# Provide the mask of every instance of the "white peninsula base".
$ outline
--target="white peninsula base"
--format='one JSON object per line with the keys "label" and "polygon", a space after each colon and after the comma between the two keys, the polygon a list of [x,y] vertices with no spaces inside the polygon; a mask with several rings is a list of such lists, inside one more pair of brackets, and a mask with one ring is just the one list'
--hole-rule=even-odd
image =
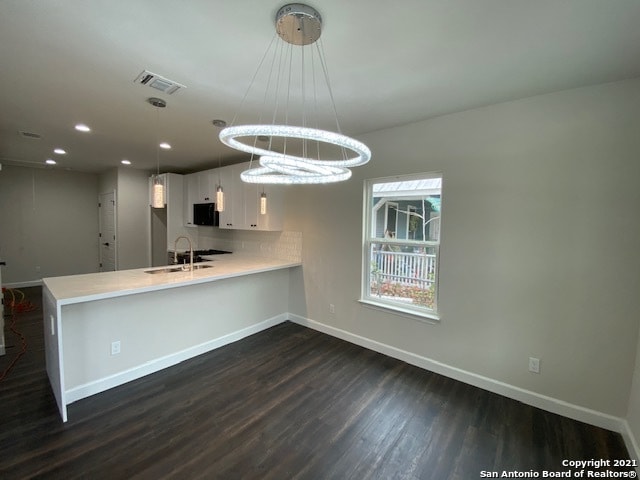
{"label": "white peninsula base", "polygon": [[301,264],[274,260],[240,258],[230,254],[224,260],[214,262],[214,267],[191,272],[179,272],[151,275],[141,270],[50,278],[43,280],[43,299],[47,371],[62,419],[67,422],[67,405],[81,399],[157,371],[263,330],[286,320],[289,300],[289,269]]}

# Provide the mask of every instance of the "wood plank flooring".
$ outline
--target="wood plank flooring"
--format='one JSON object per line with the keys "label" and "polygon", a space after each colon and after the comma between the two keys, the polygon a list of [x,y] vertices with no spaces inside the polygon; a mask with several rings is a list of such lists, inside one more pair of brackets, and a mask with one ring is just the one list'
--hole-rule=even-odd
{"label": "wood plank flooring", "polygon": [[[163,371],[70,405],[68,424],[61,423],[44,369],[40,288],[23,289],[39,310],[17,316],[17,327],[27,338],[27,352],[0,384],[0,479],[46,478],[139,479],[477,479],[482,471],[566,471],[561,460],[616,459],[629,458],[620,435],[546,412],[415,367],[289,322]],[[7,345],[14,345],[0,361],[1,373],[19,350],[19,340],[7,330]]]}

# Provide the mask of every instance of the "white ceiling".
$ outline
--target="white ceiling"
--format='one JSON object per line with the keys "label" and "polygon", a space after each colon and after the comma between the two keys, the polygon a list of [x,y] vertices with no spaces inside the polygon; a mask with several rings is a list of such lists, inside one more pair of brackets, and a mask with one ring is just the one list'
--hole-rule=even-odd
{"label": "white ceiling", "polygon": [[[68,155],[55,157],[59,168],[97,172],[120,165],[121,158],[131,159],[133,168],[156,169],[157,111],[145,101],[154,96],[165,99],[169,106],[160,113],[161,136],[174,146],[160,156],[161,171],[192,171],[247,159],[219,142],[212,119],[233,120],[256,68],[274,34],[274,14],[287,2],[271,0],[131,0],[126,2],[105,0],[1,0],[0,5],[0,163],[42,165],[56,147],[67,149]],[[322,41],[342,131],[352,136],[439,115],[533,95],[640,76],[640,0],[376,0],[314,0],[306,3],[318,9],[323,18]],[[144,68],[187,86],[172,96],[132,82]],[[72,127],[80,121],[93,127],[90,134],[77,133]],[[41,140],[23,138],[18,131],[39,133]]]}

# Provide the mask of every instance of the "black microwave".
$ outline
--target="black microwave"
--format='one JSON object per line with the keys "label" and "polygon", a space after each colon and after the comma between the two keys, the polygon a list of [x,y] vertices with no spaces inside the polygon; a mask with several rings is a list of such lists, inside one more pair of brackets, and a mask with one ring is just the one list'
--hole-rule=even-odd
{"label": "black microwave", "polygon": [[215,208],[215,203],[194,203],[193,206],[193,225],[210,226],[219,226],[219,212]]}

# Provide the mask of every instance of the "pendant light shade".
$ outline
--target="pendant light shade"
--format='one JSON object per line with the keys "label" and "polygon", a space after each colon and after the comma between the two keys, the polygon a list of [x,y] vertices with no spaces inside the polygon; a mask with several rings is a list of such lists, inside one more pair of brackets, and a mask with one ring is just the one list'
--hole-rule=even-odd
{"label": "pendant light shade", "polygon": [[221,185],[218,185],[217,189],[216,190],[216,209],[219,213],[224,211],[224,194],[223,189]]}
{"label": "pendant light shade", "polygon": [[165,204],[164,199],[164,185],[162,179],[159,175],[155,175],[153,180],[152,199],[152,208],[164,208]]}
{"label": "pendant light shade", "polygon": [[260,214],[265,215],[267,212],[267,197],[265,193],[263,192],[260,197]]}

